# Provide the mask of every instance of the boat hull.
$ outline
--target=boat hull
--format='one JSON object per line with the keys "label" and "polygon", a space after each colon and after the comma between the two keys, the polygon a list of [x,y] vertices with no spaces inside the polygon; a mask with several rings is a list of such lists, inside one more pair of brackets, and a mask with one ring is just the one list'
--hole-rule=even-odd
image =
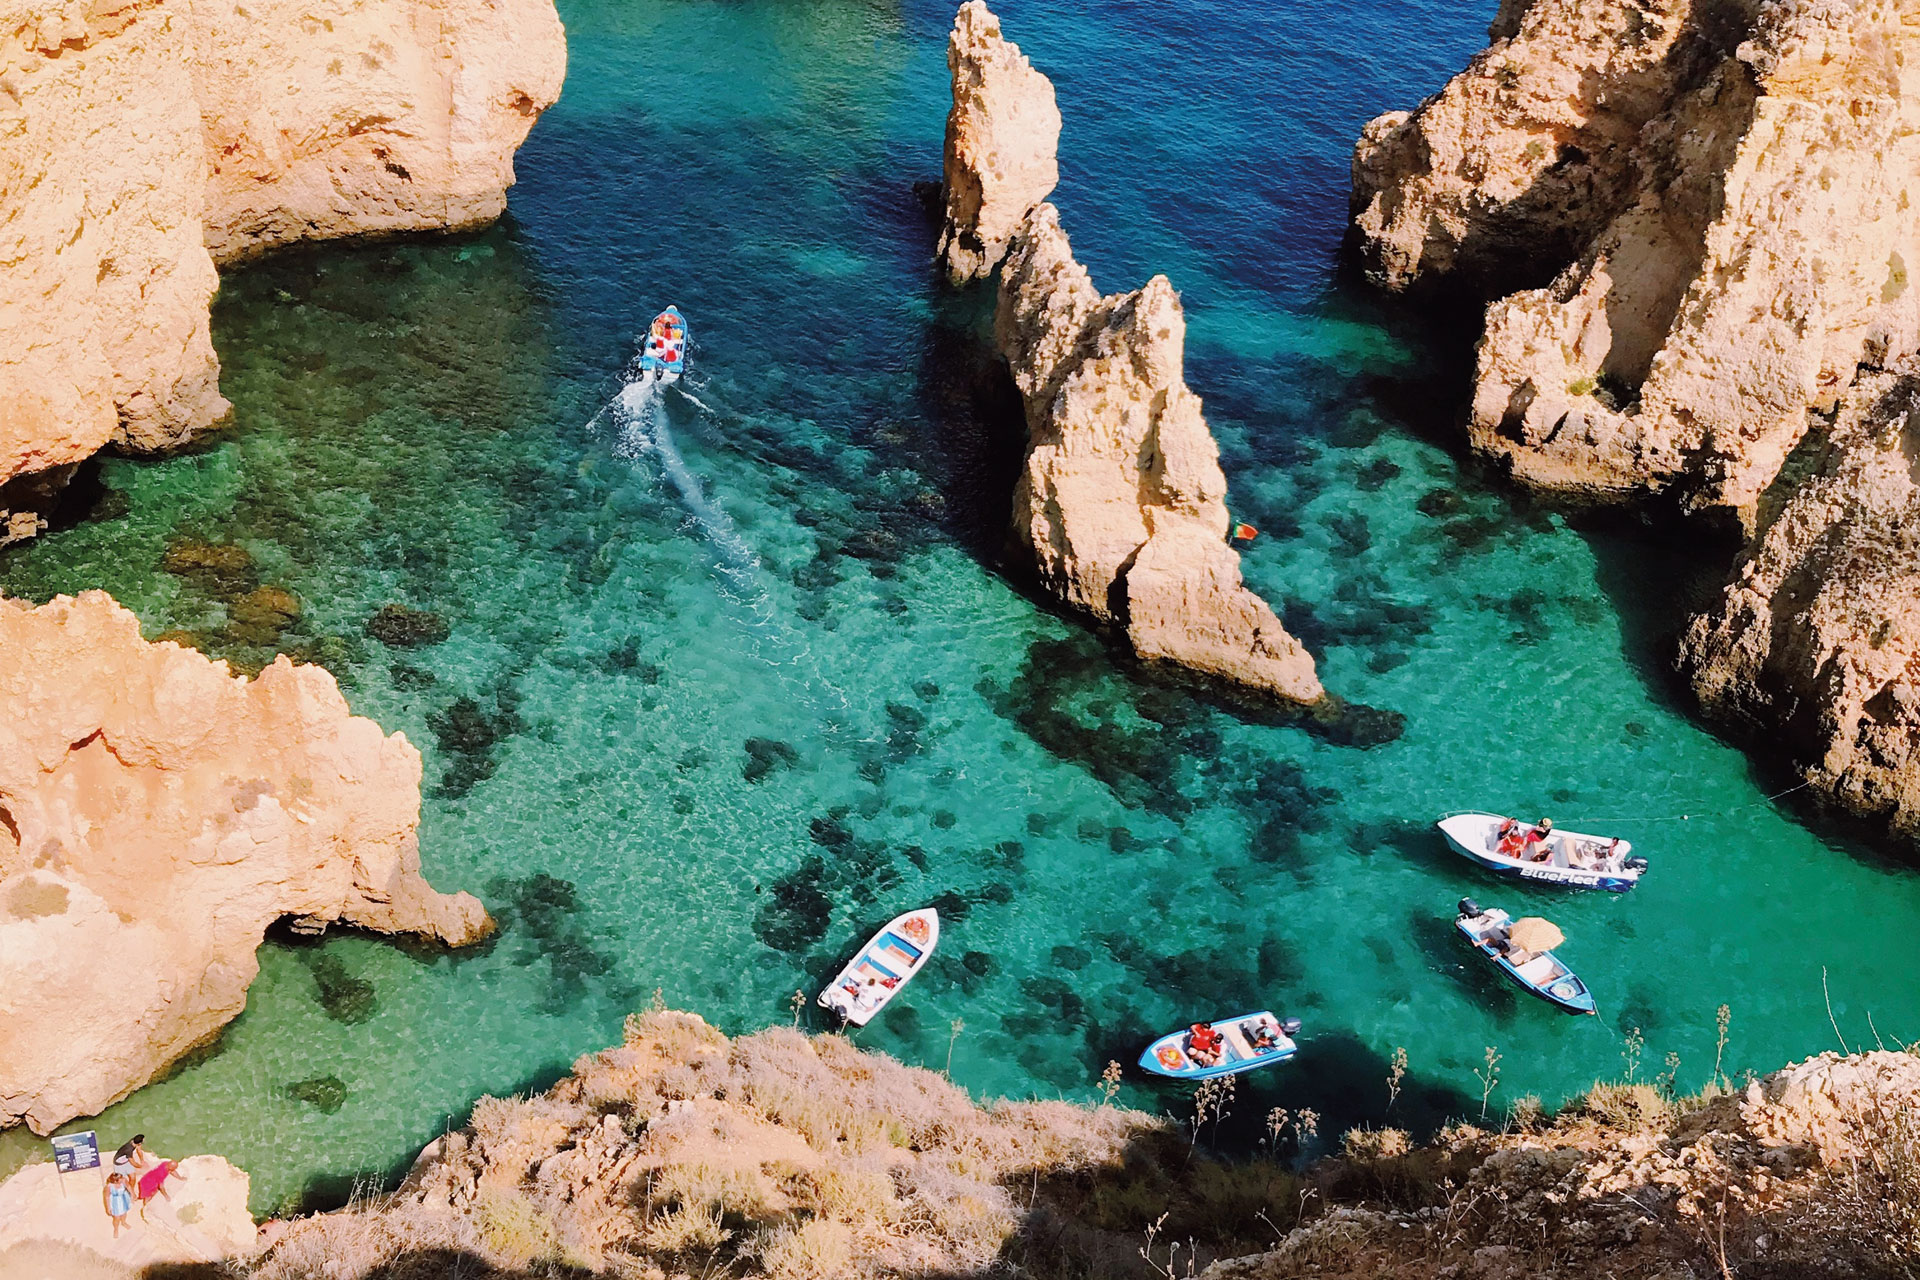
{"label": "boat hull", "polygon": [[1185,1046],[1188,1032],[1183,1030],[1161,1037],[1150,1044],[1140,1057],[1138,1065],[1147,1072],[1169,1078],[1197,1081],[1244,1073],[1287,1061],[1298,1052],[1297,1044],[1282,1032],[1274,1048],[1264,1051],[1254,1050],[1242,1030],[1246,1025],[1265,1020],[1278,1027],[1279,1019],[1267,1010],[1213,1021],[1212,1026],[1221,1032],[1226,1043],[1222,1062],[1213,1066],[1203,1066],[1188,1055]]}
{"label": "boat hull", "polygon": [[[1491,834],[1502,819],[1501,815],[1469,813],[1452,815],[1436,824],[1451,848],[1483,868],[1505,878],[1546,886],[1624,892],[1636,887],[1642,871],[1622,866],[1611,869],[1583,868],[1545,863],[1530,863],[1493,852]],[[1561,832],[1560,839],[1588,842],[1596,838]],[[1630,843],[1621,842],[1620,857],[1623,861],[1631,851]]]}
{"label": "boat hull", "polygon": [[[1560,971],[1550,981],[1536,982],[1484,940],[1466,917],[1457,917],[1456,928],[1483,958],[1491,963],[1517,985],[1543,1001],[1569,1014],[1597,1016],[1597,1003],[1587,986],[1550,952],[1536,953]],[[1510,925],[1511,921],[1503,912],[1488,912]]]}
{"label": "boat hull", "polygon": [[819,1006],[835,1012],[851,1025],[864,1026],[896,997],[910,979],[925,968],[939,939],[939,914],[930,906],[897,916],[873,935],[849,963],[817,996]]}

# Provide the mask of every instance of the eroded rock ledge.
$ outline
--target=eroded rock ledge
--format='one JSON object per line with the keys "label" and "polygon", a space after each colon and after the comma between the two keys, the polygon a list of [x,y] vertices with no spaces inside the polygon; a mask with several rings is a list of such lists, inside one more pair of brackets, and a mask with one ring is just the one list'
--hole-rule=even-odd
{"label": "eroded rock ledge", "polygon": [[0,302],[0,544],[33,534],[72,467],[109,444],[137,453],[170,447],[225,416],[207,318],[216,265],[298,240],[478,225],[500,215],[514,153],[539,113],[556,99],[564,72],[565,39],[551,0],[402,0],[370,5],[349,0],[208,4],[177,0],[109,0],[91,6],[47,0],[0,0],[0,261],[8,264]]}
{"label": "eroded rock ledge", "polygon": [[1823,456],[1813,475],[1798,485],[1776,510],[1763,510],[1763,524],[1714,610],[1693,620],[1682,641],[1679,664],[1708,711],[1766,735],[1781,734],[1807,779],[1857,813],[1887,817],[1896,831],[1920,837],[1920,377],[1910,371],[1866,373],[1854,384],[1821,447]]}
{"label": "eroded rock ledge", "polygon": [[100,591],[40,606],[0,599],[0,1026],[0,1126],[23,1121],[42,1134],[72,1117],[97,1112],[148,1081],[241,1012],[267,925],[284,918],[312,931],[337,922],[465,944],[485,934],[491,922],[472,895],[436,893],[420,875],[417,839],[421,759],[404,737],[350,714],[329,672],[280,659],[251,681],[189,649],[141,640],[137,619]]}
{"label": "eroded rock ledge", "polygon": [[1123,629],[1139,655],[1176,663],[1294,703],[1318,703],[1326,697],[1312,658],[1240,576],[1239,556],[1227,543],[1226,481],[1198,399],[1183,382],[1184,317],[1176,293],[1163,275],[1133,293],[1102,297],[1074,256],[1053,205],[1043,203],[1026,216],[1002,269],[994,334],[1024,401],[1029,447],[1013,500],[1013,533],[1018,543],[1032,551],[1041,584],[1067,604]]}
{"label": "eroded rock ledge", "polygon": [[1354,156],[1355,229],[1370,274],[1391,289],[1441,277],[1496,291],[1520,277],[1552,282],[1493,302],[1477,358],[1471,440],[1534,487],[1607,499],[1670,491],[1687,507],[1749,514],[1817,413],[1829,413],[1858,372],[1912,352],[1920,338],[1920,302],[1908,285],[1920,227],[1908,188],[1920,165],[1920,36],[1910,4],[1888,1],[1641,5],[1631,0],[1539,0],[1503,5],[1488,49],[1421,109],[1384,115],[1368,125]]}

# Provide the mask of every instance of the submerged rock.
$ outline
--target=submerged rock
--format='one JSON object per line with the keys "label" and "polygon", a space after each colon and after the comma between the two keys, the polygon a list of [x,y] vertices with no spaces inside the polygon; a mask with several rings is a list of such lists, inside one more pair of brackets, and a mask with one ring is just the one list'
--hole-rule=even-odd
{"label": "submerged rock", "polygon": [[[1491,47],[1418,111],[1390,113],[1367,125],[1354,157],[1355,231],[1370,274],[1392,289],[1451,275],[1481,289],[1544,284],[1493,302],[1478,354],[1470,434],[1475,447],[1505,461],[1518,479],[1541,488],[1608,500],[1670,490],[1689,508],[1730,510],[1747,517],[1817,413],[1829,412],[1862,367],[1879,367],[1920,344],[1920,306],[1907,277],[1920,249],[1920,214],[1910,207],[1906,176],[1920,166],[1920,94],[1903,70],[1920,52],[1910,7],[1886,0],[1847,4],[1759,4],[1744,8],[1543,0],[1503,8]],[[1521,280],[1500,271],[1501,263],[1522,263]]]}
{"label": "submerged rock", "polygon": [[282,918],[306,932],[340,921],[376,931],[417,933],[458,945],[484,935],[490,921],[470,894],[439,895],[421,878],[417,845],[421,758],[404,737],[350,714],[331,674],[279,659],[255,680],[240,679],[195,651],[140,639],[137,619],[102,592],[34,607],[0,599],[0,604],[0,853],[0,1114],[0,1126],[24,1121],[41,1134],[74,1116],[96,1113],[151,1079],[242,1011],[265,929]]}
{"label": "submerged rock", "polygon": [[1027,213],[1049,195],[1059,179],[1055,153],[1062,122],[1050,80],[1032,67],[1017,45],[1002,38],[999,20],[982,0],[969,0],[959,8],[946,55],[952,83],[952,105],[946,124],[943,190],[946,214],[937,252],[954,284],[989,276],[1005,256],[1012,238]]}
{"label": "submerged rock", "polygon": [[1214,441],[1183,375],[1184,316],[1172,285],[1160,275],[1132,294],[1101,296],[1072,252],[1053,205],[1041,204],[1023,222],[1003,269],[994,331],[1025,403],[1029,451],[1014,495],[1013,534],[1033,554],[1042,586],[1076,609],[1122,628],[1140,656],[1170,661],[1295,703],[1313,703],[1325,696],[1310,655],[1284,628],[1269,606],[1242,582],[1238,554],[1227,544],[1226,486]]}
{"label": "submerged rock", "polygon": [[1888,818],[1897,832],[1920,836],[1920,375],[1885,372],[1864,375],[1849,394],[1825,444],[1826,460],[1761,526],[1715,608],[1693,619],[1682,640],[1679,663],[1707,712],[1784,741],[1805,778],[1848,810]]}
{"label": "submerged rock", "polygon": [[398,647],[419,647],[443,642],[451,635],[450,626],[442,616],[428,611],[414,609],[398,603],[391,603],[381,607],[368,621],[365,629],[369,636],[388,645]]}

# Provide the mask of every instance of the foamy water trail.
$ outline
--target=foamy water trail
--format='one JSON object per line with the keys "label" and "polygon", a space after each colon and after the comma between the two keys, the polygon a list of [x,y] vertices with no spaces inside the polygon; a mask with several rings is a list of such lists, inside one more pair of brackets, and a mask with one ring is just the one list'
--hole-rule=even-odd
{"label": "foamy water trail", "polygon": [[[851,708],[845,693],[820,672],[804,639],[792,627],[767,588],[763,563],[724,509],[711,499],[678,450],[663,402],[672,380],[662,380],[656,371],[647,371],[626,385],[610,404],[618,433],[614,451],[622,458],[635,461],[650,453],[659,460],[661,471],[680,496],[691,526],[714,550],[718,593],[747,616],[744,620],[755,639],[751,652],[799,686],[801,692],[831,719]],[[710,414],[709,407],[683,391],[685,398]]]}

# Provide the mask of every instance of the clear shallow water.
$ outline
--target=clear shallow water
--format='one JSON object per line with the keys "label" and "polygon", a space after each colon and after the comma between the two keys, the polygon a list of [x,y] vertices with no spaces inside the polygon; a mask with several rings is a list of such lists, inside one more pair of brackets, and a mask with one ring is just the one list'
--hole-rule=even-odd
{"label": "clear shallow water", "polygon": [[[176,542],[236,540],[306,607],[279,645],[330,665],[357,710],[409,735],[428,759],[422,857],[436,886],[478,891],[506,926],[491,948],[453,957],[356,937],[266,945],[248,1009],[211,1052],[97,1121],[107,1137],[144,1129],[158,1150],[217,1150],[251,1170],[261,1210],[392,1172],[481,1095],[541,1086],[617,1035],[621,1017],[655,992],[739,1032],[780,1020],[878,921],[931,899],[949,916],[939,963],[860,1042],[940,1068],[980,1093],[1088,1097],[1103,1064],[1196,1013],[1270,1004],[1307,1020],[1302,1058],[1242,1093],[1241,1112],[1307,1104],[1342,1120],[1379,1117],[1394,1047],[1412,1064],[1402,1121],[1477,1110],[1483,1048],[1502,1053],[1496,1104],[1535,1091],[1551,1101],[1621,1070],[1622,1032],[1642,1028],[1648,1077],[1674,1052],[1687,1088],[1712,1069],[1715,1007],[1733,1007],[1728,1069],[1763,1068],[1831,1045],[1821,969],[1847,1037],[1920,1035],[1920,877],[1802,825],[1763,797],[1785,786],[1687,720],[1658,676],[1661,603],[1679,553],[1580,533],[1463,473],[1443,440],[1459,376],[1423,337],[1335,282],[1350,137],[1373,111],[1412,103],[1480,45],[1490,6],[1331,7],[1002,3],[1006,26],[1055,80],[1066,120],[1059,201],[1080,255],[1109,290],[1167,271],[1190,307],[1190,370],[1223,448],[1237,514],[1263,528],[1245,568],[1320,655],[1329,687],[1408,717],[1400,740],[1366,752],[1239,716],[1118,664],[1087,632],[1038,608],[993,570],[1017,430],[984,341],[985,299],[946,293],[927,268],[933,234],[910,183],[937,175],[945,104],[944,3],[563,3],[572,45],[568,91],[522,151],[509,222],[475,238],[295,252],[226,276],[215,324],[237,426],[195,455],[104,468],[103,516],[0,558],[0,590],[35,598],[102,585],[162,631],[257,664],[271,652],[229,621],[230,588],[162,568]],[[1442,810],[1481,806],[1607,820],[1654,858],[1654,874],[1630,898],[1537,896],[1486,881],[1443,852],[1427,824]],[[1564,1019],[1469,968],[1447,930],[1461,894],[1556,919],[1604,1017]],[[691,317],[695,376],[642,413],[610,407],[637,331],[670,300]],[[395,601],[443,615],[451,638],[411,650],[370,638],[366,619]],[[1181,1097],[1135,1082],[1129,1101],[1180,1109]]]}

